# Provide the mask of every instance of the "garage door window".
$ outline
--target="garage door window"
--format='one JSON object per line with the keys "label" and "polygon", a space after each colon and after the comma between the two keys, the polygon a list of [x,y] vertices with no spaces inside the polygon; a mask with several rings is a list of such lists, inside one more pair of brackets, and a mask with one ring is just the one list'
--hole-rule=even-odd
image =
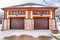
{"label": "garage door window", "polygon": [[20,11],[16,12],[13,11],[9,13],[12,15],[17,14],[24,14],[24,11]]}
{"label": "garage door window", "polygon": [[50,12],[48,11],[34,11],[34,14],[48,14]]}

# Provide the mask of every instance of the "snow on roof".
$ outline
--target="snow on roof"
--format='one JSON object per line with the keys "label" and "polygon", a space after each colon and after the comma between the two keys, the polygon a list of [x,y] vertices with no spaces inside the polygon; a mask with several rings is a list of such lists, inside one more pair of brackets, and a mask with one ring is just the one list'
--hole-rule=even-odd
{"label": "snow on roof", "polygon": [[[22,8],[26,7],[24,8],[33,7],[45,7],[43,8],[47,7],[45,8],[50,7],[55,8],[57,7],[49,6],[44,4],[40,4],[32,3],[23,3],[25,4],[21,4],[9,7],[4,7],[7,8]],[[4,9],[3,7],[2,9]]]}

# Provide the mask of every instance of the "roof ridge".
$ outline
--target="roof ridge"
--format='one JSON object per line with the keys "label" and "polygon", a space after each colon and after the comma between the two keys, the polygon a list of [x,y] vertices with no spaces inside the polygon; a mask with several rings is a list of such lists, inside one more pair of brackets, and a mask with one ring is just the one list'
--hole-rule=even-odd
{"label": "roof ridge", "polygon": [[[14,6],[21,6],[32,5],[37,5],[44,6],[48,6],[46,5],[35,3],[22,3],[24,4],[16,5]],[[12,6],[10,7],[15,7],[13,6]],[[49,7],[50,7],[50,6],[49,5]]]}

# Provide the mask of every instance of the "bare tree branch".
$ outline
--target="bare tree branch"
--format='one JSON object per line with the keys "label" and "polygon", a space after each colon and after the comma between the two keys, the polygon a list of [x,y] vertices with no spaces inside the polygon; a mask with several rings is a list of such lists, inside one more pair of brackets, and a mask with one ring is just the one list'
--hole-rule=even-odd
{"label": "bare tree branch", "polygon": [[44,0],[42,1],[48,5],[52,5],[54,4],[50,4],[48,3]]}

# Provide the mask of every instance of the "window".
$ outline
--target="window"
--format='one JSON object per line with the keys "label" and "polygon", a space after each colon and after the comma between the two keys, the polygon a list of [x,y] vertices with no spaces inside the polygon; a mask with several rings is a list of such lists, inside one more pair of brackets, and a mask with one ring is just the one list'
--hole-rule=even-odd
{"label": "window", "polygon": [[60,18],[58,18],[57,22],[59,22],[60,24]]}
{"label": "window", "polygon": [[18,14],[18,12],[14,12],[14,14]]}
{"label": "window", "polygon": [[10,14],[13,14],[15,12],[10,12]]}
{"label": "window", "polygon": [[24,12],[20,11],[22,12],[18,12],[18,14],[24,14]]}
{"label": "window", "polygon": [[43,14],[48,14],[48,11],[43,11]]}
{"label": "window", "polygon": [[48,14],[48,11],[34,11],[34,14]]}
{"label": "window", "polygon": [[0,24],[2,24],[2,20],[0,20]]}
{"label": "window", "polygon": [[42,12],[40,11],[35,11],[34,14],[42,14]]}
{"label": "window", "polygon": [[20,11],[16,12],[10,12],[10,14],[24,14],[24,12],[23,11]]}

